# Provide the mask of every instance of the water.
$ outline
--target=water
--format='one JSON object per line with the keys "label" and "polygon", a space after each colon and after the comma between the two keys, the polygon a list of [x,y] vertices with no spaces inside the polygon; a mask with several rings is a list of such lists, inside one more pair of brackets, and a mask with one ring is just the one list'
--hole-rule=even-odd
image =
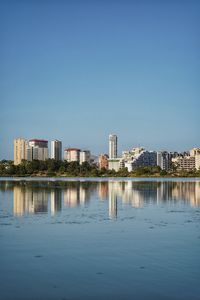
{"label": "water", "polygon": [[65,180],[59,182],[54,179],[28,181],[24,179],[0,179],[0,299],[27,299],[61,299],[161,299],[200,299],[200,181],[196,179],[141,179],[99,180],[95,179]]}

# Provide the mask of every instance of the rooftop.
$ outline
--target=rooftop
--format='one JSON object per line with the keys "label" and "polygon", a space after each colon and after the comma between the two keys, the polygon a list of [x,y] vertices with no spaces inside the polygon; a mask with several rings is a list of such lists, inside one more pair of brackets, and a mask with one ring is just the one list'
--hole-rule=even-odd
{"label": "rooftop", "polygon": [[44,142],[48,143],[48,140],[38,139],[30,139],[29,142]]}
{"label": "rooftop", "polygon": [[80,149],[76,148],[65,148],[64,151],[82,151]]}

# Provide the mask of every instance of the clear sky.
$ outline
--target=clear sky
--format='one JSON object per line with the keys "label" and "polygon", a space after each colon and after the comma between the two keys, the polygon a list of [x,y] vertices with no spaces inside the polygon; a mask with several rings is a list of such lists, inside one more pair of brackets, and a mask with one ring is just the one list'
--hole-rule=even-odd
{"label": "clear sky", "polygon": [[87,148],[95,154],[108,151],[108,133],[117,133],[119,141],[119,150],[125,149],[140,145],[148,149],[186,150],[200,144],[200,1],[168,0],[128,1],[124,0],[74,1],[49,0],[20,1],[0,0],[0,7],[0,112],[0,158],[13,159],[12,141],[15,137],[55,139],[61,139],[64,146]]}

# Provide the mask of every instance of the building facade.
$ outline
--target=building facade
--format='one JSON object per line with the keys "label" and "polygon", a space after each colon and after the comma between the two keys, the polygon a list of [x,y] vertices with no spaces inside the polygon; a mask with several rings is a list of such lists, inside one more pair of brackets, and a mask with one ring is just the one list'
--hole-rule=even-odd
{"label": "building facade", "polygon": [[143,167],[147,166],[148,167],[152,167],[157,165],[157,153],[153,151],[150,151],[142,150],[138,152],[139,153],[132,156],[132,157],[125,160],[125,166],[128,170],[130,172],[134,170],[134,169],[139,167]]}
{"label": "building facade", "polygon": [[90,163],[91,158],[91,154],[89,150],[81,150],[79,156],[79,161],[81,165],[83,163],[86,162]]}
{"label": "building facade", "polygon": [[194,148],[190,150],[190,156],[195,157],[195,168],[196,170],[200,170],[200,148]]}
{"label": "building facade", "polygon": [[66,148],[64,151],[64,160],[68,161],[69,162],[75,161],[78,162],[80,161],[80,149],[76,148]]}
{"label": "building facade", "polygon": [[190,151],[190,156],[193,156],[200,155],[200,148],[192,148]]}
{"label": "building facade", "polygon": [[109,137],[109,159],[113,159],[117,158],[117,137],[116,135],[110,134]]}
{"label": "building facade", "polygon": [[177,167],[178,170],[182,170],[189,171],[194,170],[196,168],[195,163],[195,156],[188,156],[180,157],[182,156],[174,158],[173,157],[172,161]]}
{"label": "building facade", "polygon": [[58,140],[53,140],[55,141],[51,141],[51,159],[53,159],[58,160],[56,161],[62,160],[62,142]]}
{"label": "building facade", "polygon": [[101,154],[100,156],[99,154],[98,165],[99,163],[99,168],[102,169],[103,168],[108,169],[108,155],[106,154]]}
{"label": "building facade", "polygon": [[158,166],[163,170],[168,171],[170,169],[171,165],[171,154],[169,152],[165,151],[160,151],[158,152],[157,153],[157,166]]}
{"label": "building facade", "polygon": [[124,168],[125,164],[124,166],[124,160],[121,158],[117,158],[113,159],[108,159],[108,169],[111,170],[115,170],[117,173],[120,169]]}
{"label": "building facade", "polygon": [[196,155],[195,158],[195,166],[196,170],[200,170],[200,154],[198,155]]}
{"label": "building facade", "polygon": [[14,142],[14,165],[18,165],[23,161],[21,160],[26,160],[27,158],[27,152],[28,142],[23,138],[16,138],[18,139],[14,139],[13,144]]}
{"label": "building facade", "polygon": [[48,141],[46,140],[36,139],[32,139],[28,141],[27,154],[27,160],[30,161],[35,160],[39,160],[44,161],[48,159]]}

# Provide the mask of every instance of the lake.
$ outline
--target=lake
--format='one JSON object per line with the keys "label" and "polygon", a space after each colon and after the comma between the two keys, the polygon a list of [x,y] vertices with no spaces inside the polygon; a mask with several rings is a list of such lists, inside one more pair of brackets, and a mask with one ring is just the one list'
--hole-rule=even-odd
{"label": "lake", "polygon": [[116,299],[188,299],[192,300],[200,299],[200,180],[195,178],[187,179],[136,178],[132,179],[121,178],[117,179],[94,179],[88,178],[71,179],[39,178],[32,179],[22,178],[18,179],[6,178],[0,178],[0,300],[31,299],[65,300]]}

